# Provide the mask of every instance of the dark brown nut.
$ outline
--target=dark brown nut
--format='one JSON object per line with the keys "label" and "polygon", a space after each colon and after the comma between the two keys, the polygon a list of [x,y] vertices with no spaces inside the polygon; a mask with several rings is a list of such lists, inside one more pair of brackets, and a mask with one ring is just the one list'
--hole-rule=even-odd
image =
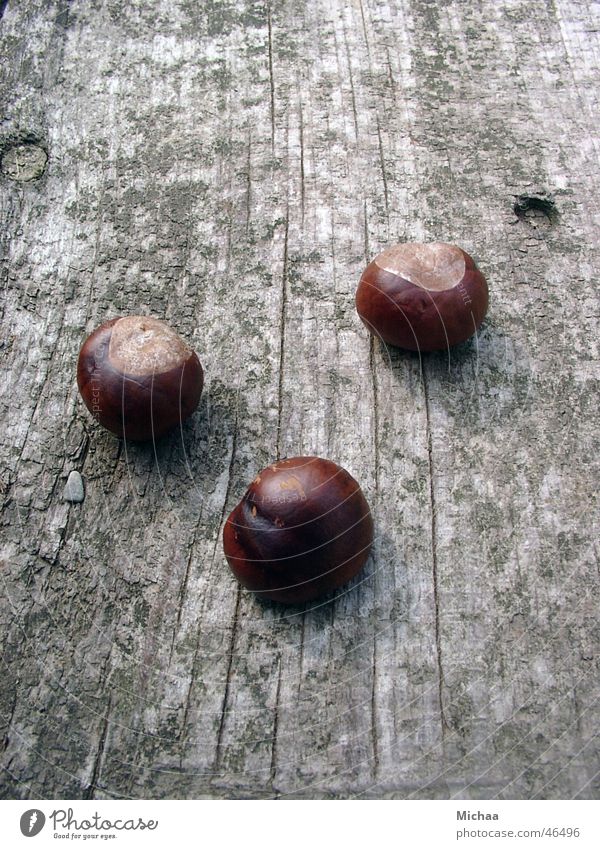
{"label": "dark brown nut", "polygon": [[297,603],[312,600],[346,583],[358,573],[368,558],[373,539],[373,523],[370,509],[358,484],[348,472],[331,461],[313,456],[284,459],[270,466],[259,473],[225,523],[223,535],[224,552],[234,574],[244,586],[266,598],[285,603]]}
{"label": "dark brown nut", "polygon": [[197,356],[175,331],[163,322],[151,317],[130,316],[111,320],[97,328],[87,339],[80,351],[77,369],[77,383],[85,404],[100,424],[120,437],[141,441],[156,439],[176,427],[193,413],[198,405],[203,385],[203,370]]}
{"label": "dark brown nut", "polygon": [[356,295],[356,306],[359,316],[370,331],[388,344],[410,350],[424,352],[444,349],[464,341],[476,332],[484,318],[488,308],[488,287],[485,279],[470,256],[459,247],[441,242],[427,243],[402,243],[389,248],[377,256],[363,272]]}

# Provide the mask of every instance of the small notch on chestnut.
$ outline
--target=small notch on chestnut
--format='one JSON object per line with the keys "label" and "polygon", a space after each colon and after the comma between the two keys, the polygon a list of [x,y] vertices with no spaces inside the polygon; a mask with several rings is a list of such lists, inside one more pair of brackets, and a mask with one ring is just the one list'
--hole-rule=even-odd
{"label": "small notch on chestnut", "polygon": [[367,561],[373,540],[373,521],[369,507],[359,485],[346,470],[329,460],[313,456],[283,459],[261,471],[251,484],[240,502],[227,519],[223,533],[224,552],[232,572],[241,583],[260,597],[287,604],[303,603],[317,598],[344,585],[356,575]]}

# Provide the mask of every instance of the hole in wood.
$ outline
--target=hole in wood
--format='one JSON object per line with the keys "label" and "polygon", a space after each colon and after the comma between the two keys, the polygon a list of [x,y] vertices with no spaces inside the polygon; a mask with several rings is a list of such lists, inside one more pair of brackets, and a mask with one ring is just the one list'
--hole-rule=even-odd
{"label": "hole in wood", "polygon": [[3,152],[1,165],[3,173],[11,179],[21,182],[27,182],[39,178],[44,172],[48,159],[46,151],[37,144],[29,142],[13,145]]}
{"label": "hole in wood", "polygon": [[518,219],[524,221],[534,227],[543,226],[549,226],[553,224],[558,220],[559,214],[555,204],[551,199],[537,196],[519,195],[516,200],[513,209]]}

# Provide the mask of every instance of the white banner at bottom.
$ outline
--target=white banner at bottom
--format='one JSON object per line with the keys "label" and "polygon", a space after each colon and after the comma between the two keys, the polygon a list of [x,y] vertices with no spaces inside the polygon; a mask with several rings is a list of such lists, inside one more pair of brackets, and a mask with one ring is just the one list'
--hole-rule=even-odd
{"label": "white banner at bottom", "polygon": [[0,801],[0,831],[3,847],[38,847],[75,845],[110,845],[120,849],[127,847],[225,847],[229,849],[313,849],[349,849],[369,847],[394,847],[433,846],[437,849],[448,847],[511,847],[515,849],[530,847],[593,849],[600,847],[600,801],[345,801],[298,800],[236,801],[223,800],[157,801],[67,801]]}

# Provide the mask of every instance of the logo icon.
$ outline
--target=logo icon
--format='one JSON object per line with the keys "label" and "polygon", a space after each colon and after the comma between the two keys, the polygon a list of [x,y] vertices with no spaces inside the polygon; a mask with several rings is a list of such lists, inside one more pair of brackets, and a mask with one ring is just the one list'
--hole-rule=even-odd
{"label": "logo icon", "polygon": [[44,827],[46,818],[43,812],[38,809],[31,809],[23,813],[20,820],[20,828],[23,835],[28,837],[32,837],[38,835]]}

